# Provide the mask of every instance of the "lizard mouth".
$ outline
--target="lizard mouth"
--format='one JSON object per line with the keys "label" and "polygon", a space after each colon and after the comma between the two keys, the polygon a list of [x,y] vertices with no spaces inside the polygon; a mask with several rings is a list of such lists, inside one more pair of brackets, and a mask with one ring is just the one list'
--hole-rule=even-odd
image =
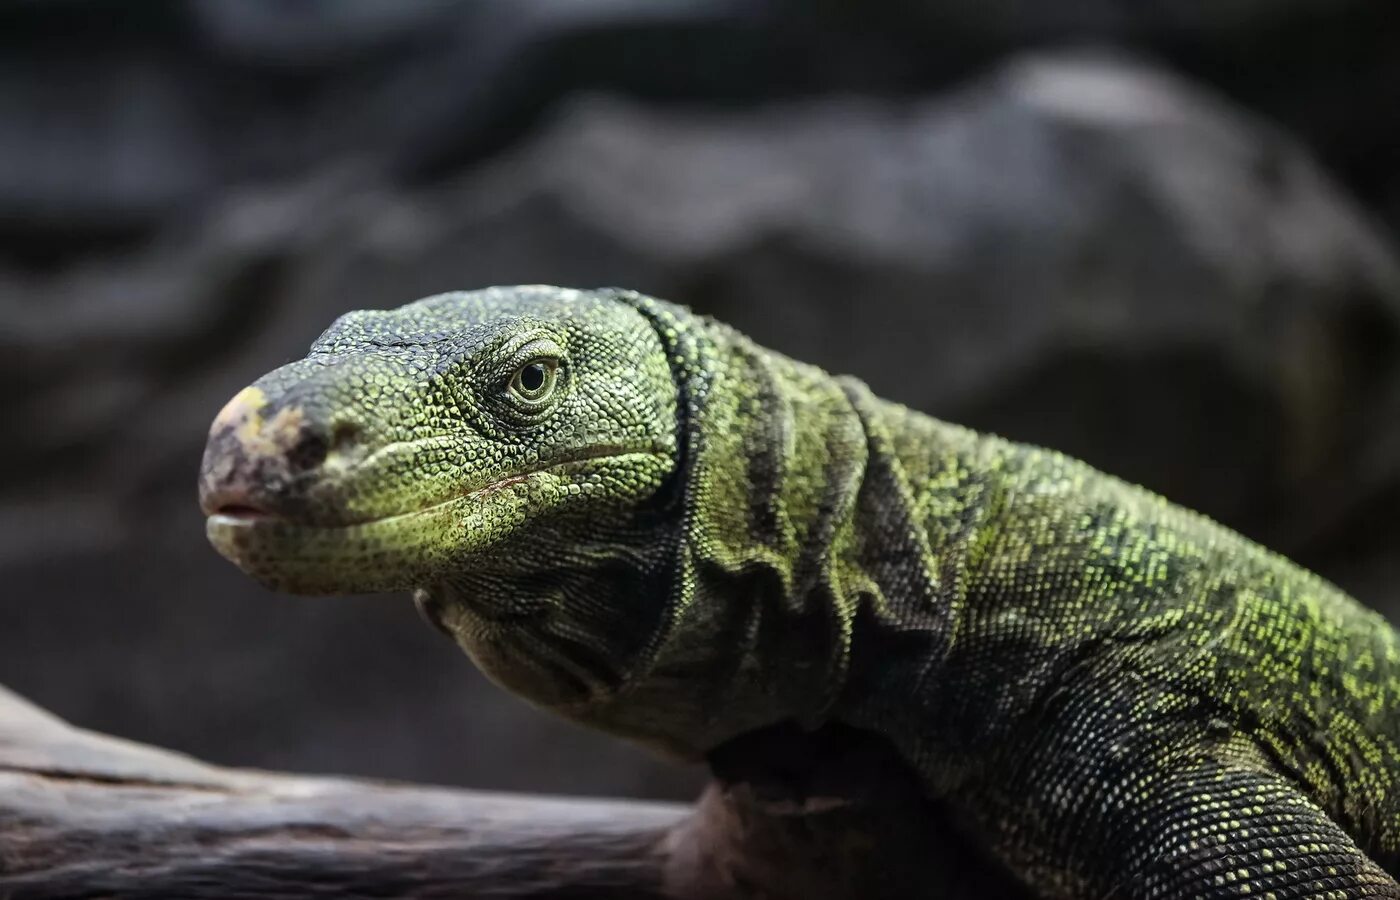
{"label": "lizard mouth", "polygon": [[218,505],[210,515],[216,515],[237,520],[250,520],[276,516],[276,514],[264,508],[248,503],[228,503]]}
{"label": "lizard mouth", "polygon": [[290,513],[279,512],[267,506],[248,500],[220,502],[214,497],[208,515],[209,521],[218,520],[220,524],[250,527],[270,525],[328,531],[347,531],[354,528],[397,519],[402,519],[430,512],[435,508],[456,502],[484,496],[518,483],[523,483],[532,476],[570,465],[571,461],[543,467],[506,477],[466,492],[405,511],[351,518],[345,521],[329,524],[307,520]]}
{"label": "lizard mouth", "polygon": [[[660,452],[605,445],[570,454],[564,458],[548,461],[534,467],[499,476],[484,483],[477,482],[466,488],[443,492],[415,507],[390,509],[386,511],[338,510],[329,518],[325,515],[309,515],[296,505],[290,504],[285,509],[244,484],[227,485],[208,491],[201,499],[201,506],[209,519],[217,518],[228,523],[253,525],[277,523],[299,527],[335,530],[424,513],[440,506],[458,501],[484,497],[542,474],[580,469],[590,462],[613,460],[642,459],[660,456]],[[350,493],[348,483],[337,486],[342,493]]]}
{"label": "lizard mouth", "polygon": [[328,521],[304,517],[242,497],[210,495],[205,498],[207,536],[217,551],[251,576],[273,589],[312,594],[360,593],[408,589],[424,584],[454,565],[460,566],[471,553],[488,548],[524,522],[567,506],[587,501],[594,489],[640,468],[660,468],[665,456],[657,451],[603,446],[480,483],[414,507],[355,515]]}

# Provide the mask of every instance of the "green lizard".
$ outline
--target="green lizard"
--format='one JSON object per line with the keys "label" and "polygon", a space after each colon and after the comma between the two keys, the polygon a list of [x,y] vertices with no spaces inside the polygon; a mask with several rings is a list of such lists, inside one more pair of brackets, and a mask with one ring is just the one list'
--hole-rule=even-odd
{"label": "green lizard", "polygon": [[554,712],[686,758],[697,758],[737,735],[777,723],[840,724],[881,734],[988,850],[1045,898],[1400,897],[1400,643],[1388,624],[1330,584],[1201,516],[1061,455],[952,426],[875,397],[864,385],[766,351],[729,327],[637,293],[530,286],[438,295],[392,311],[350,312],[318,339],[307,358],[275,370],[235,397],[214,421],[199,482],[209,538],[220,552],[268,586],[304,594],[414,589],[417,604],[501,685]]}

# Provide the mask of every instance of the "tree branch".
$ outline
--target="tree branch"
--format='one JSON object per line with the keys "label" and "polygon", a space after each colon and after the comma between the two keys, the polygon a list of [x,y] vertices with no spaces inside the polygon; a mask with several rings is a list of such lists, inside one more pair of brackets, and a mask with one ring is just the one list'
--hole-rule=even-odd
{"label": "tree branch", "polygon": [[715,780],[694,809],[674,804],[533,797],[216,768],[174,753],[74,728],[0,687],[0,896],[10,900],[53,898],[255,898],[358,897],[443,898],[616,898],[620,900],[686,900],[744,898],[928,897],[1023,896],[993,868],[981,862],[878,743],[841,731],[815,736],[780,729],[743,739],[714,754]]}

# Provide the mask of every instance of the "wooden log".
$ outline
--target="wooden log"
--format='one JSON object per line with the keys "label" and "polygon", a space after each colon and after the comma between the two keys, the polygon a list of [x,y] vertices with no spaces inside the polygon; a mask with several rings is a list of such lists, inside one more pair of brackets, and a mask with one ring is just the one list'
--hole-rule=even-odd
{"label": "wooden log", "polygon": [[814,736],[781,729],[739,740],[714,755],[716,778],[694,809],[677,804],[536,797],[219,768],[187,757],[72,727],[0,687],[0,896],[9,900],[64,898],[424,898],[607,898],[643,900],[876,898],[1022,896],[1009,880],[977,857],[879,744],[840,731]]}

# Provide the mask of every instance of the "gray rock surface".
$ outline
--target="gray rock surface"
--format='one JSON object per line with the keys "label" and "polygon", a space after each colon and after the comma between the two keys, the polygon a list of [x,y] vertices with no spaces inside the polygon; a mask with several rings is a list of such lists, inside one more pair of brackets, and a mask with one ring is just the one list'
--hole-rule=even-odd
{"label": "gray rock surface", "polygon": [[361,162],[419,182],[460,171],[513,144],[578,90],[604,90],[635,98],[730,106],[838,92],[904,96],[946,88],[1010,53],[1057,44],[1095,43],[1148,53],[1264,112],[1316,144],[1349,184],[1395,190],[1400,128],[1384,111],[1400,106],[1400,67],[1393,10],[1385,0],[1070,0],[873,0],[856,4],[783,0],[418,0],[284,3],[277,0],[193,0],[116,5],[99,0],[11,1],[0,8],[0,231],[9,250],[29,255],[55,252],[43,236],[90,243],[133,240],[163,227],[166,217],[215,200],[229,189],[271,179],[301,178],[347,162]]}

